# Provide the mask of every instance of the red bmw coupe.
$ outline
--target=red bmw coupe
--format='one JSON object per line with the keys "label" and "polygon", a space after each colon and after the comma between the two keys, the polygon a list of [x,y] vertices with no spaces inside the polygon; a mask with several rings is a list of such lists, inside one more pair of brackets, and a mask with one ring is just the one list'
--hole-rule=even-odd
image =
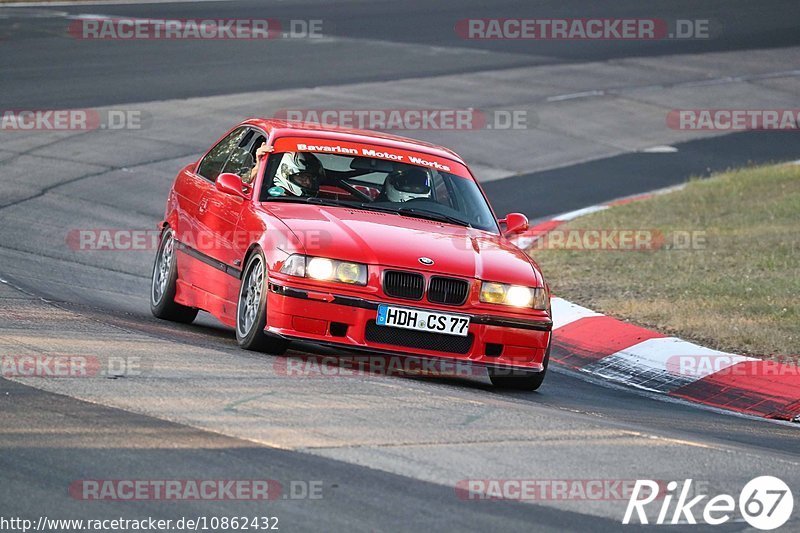
{"label": "red bmw coupe", "polygon": [[548,364],[552,325],[549,289],[536,263],[507,239],[528,228],[527,217],[513,213],[498,221],[482,190],[462,159],[450,150],[399,136],[280,120],[250,119],[233,128],[200,159],[180,170],[170,191],[152,275],[151,310],[157,318],[189,323],[203,309],[234,329],[240,347],[279,354],[295,339],[351,350],[366,350],[372,353],[446,359],[486,367],[494,385],[534,391],[542,384]]}

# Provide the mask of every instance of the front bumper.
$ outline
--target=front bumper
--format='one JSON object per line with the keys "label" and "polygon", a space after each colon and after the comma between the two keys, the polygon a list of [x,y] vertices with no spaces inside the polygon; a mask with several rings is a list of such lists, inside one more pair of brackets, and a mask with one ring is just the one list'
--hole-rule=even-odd
{"label": "front bumper", "polygon": [[[380,354],[394,354],[442,358],[468,362],[483,366],[515,368],[529,372],[541,372],[544,368],[544,357],[550,341],[552,322],[548,320],[538,320],[471,313],[459,308],[424,307],[400,301],[382,301],[293,286],[282,283],[269,283],[266,332],[291,339],[299,339],[348,349],[365,350]],[[470,316],[469,337],[457,337],[449,335],[413,331],[374,325],[379,304]]]}

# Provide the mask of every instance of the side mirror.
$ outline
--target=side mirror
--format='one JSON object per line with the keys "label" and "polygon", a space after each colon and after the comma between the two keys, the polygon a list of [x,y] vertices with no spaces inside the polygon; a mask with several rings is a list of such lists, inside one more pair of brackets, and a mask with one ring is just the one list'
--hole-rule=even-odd
{"label": "side mirror", "polygon": [[241,177],[232,173],[222,173],[216,178],[215,185],[216,189],[226,194],[234,195],[243,198],[248,198],[250,193],[250,187],[244,183]]}
{"label": "side mirror", "polygon": [[505,234],[510,235],[525,232],[529,227],[529,222],[526,216],[520,213],[510,213],[503,219],[498,220],[499,223],[507,225],[506,226]]}

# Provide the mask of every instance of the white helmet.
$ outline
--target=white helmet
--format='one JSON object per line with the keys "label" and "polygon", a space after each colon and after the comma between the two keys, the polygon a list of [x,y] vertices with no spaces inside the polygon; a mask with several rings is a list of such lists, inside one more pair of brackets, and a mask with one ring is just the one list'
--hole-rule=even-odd
{"label": "white helmet", "polygon": [[387,199],[392,202],[404,202],[418,198],[430,198],[432,193],[429,174],[423,169],[416,167],[409,167],[409,168],[394,171],[388,174],[385,180],[383,193]]}
{"label": "white helmet", "polygon": [[319,190],[320,183],[324,178],[324,170],[318,158],[309,152],[287,152],[282,156],[273,181],[273,186],[278,186],[295,196],[315,196]]}

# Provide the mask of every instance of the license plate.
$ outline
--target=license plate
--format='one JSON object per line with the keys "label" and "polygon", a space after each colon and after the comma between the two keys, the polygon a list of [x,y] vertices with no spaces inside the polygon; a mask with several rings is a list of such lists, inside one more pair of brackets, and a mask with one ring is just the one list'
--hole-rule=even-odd
{"label": "license plate", "polygon": [[383,305],[378,306],[377,325],[395,327],[399,328],[461,336],[467,336],[470,321],[469,317],[405,308]]}

